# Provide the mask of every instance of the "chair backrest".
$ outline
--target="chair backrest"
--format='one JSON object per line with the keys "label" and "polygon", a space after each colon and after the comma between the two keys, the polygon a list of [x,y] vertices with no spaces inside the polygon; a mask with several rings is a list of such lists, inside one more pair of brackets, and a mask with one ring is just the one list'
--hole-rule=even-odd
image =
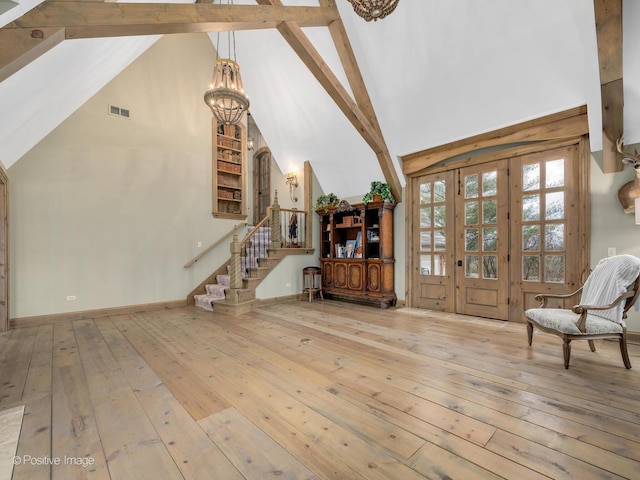
{"label": "chair backrest", "polygon": [[584,305],[592,305],[601,306],[610,304],[617,298],[629,290],[630,286],[634,289],[634,296],[610,309],[604,310],[593,310],[589,313],[617,323],[622,323],[626,317],[627,312],[637,299],[640,285],[640,259],[631,255],[624,254],[605,258],[600,260],[585,282],[580,303]]}

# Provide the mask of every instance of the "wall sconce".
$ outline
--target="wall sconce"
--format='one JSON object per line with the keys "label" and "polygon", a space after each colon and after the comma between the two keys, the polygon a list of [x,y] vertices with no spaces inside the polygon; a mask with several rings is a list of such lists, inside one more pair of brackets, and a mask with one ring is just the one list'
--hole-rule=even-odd
{"label": "wall sconce", "polygon": [[293,188],[294,188],[298,187],[298,183],[296,175],[292,172],[288,172],[286,175],[286,183],[289,187],[290,195],[290,197],[293,202],[297,202],[298,201],[298,197],[294,197],[293,194]]}
{"label": "wall sconce", "polygon": [[635,198],[634,202],[635,208],[635,223],[636,225],[640,225],[640,196],[639,198]]}
{"label": "wall sconce", "polygon": [[251,151],[254,149],[254,141],[252,137],[250,136],[248,136],[247,141],[247,148],[250,152]]}

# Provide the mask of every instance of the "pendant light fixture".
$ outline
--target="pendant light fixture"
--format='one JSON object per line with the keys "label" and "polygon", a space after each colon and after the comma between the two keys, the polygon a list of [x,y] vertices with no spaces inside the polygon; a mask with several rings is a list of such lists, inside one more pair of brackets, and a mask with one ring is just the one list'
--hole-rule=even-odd
{"label": "pendant light fixture", "polygon": [[363,18],[368,22],[372,20],[376,21],[385,17],[394,11],[400,0],[348,0],[351,4],[356,14]]}
{"label": "pendant light fixture", "polygon": [[[228,58],[220,58],[219,52],[220,46],[220,35],[218,31],[216,46],[216,60],[213,72],[211,85],[204,95],[204,101],[211,109],[214,116],[219,123],[230,125],[239,123],[244,113],[249,107],[249,99],[244,90],[240,74],[240,68],[235,59],[235,33],[231,31],[227,33],[228,45]],[[233,5],[233,0],[227,0],[227,4]]]}

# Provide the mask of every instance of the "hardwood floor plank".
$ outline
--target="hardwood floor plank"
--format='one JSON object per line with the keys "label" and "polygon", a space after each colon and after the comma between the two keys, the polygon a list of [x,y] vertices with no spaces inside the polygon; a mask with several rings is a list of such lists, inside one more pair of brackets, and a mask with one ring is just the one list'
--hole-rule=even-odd
{"label": "hardwood floor plank", "polygon": [[53,330],[50,325],[44,325],[27,332],[19,332],[23,334],[21,337],[30,348],[20,349],[18,355],[26,355],[31,350],[21,398],[19,402],[25,406],[25,413],[16,456],[22,460],[21,464],[14,467],[13,479],[19,480],[23,478],[33,480],[50,478],[51,466],[46,464],[36,463],[32,460],[26,459],[52,459],[52,442],[51,433],[52,415],[51,410],[52,376],[51,366],[52,356],[52,338]]}
{"label": "hardwood floor plank", "polygon": [[69,458],[75,460],[52,466],[52,479],[79,479],[83,478],[100,479],[110,479],[109,473],[90,397],[83,370],[72,324],[68,321],[55,324],[53,339],[53,380],[52,411],[52,458]]}
{"label": "hardwood floor plank", "polygon": [[625,469],[621,477],[587,463],[593,459],[587,455],[584,461],[560,453],[550,446],[541,445],[502,431],[497,431],[487,448],[492,451],[538,471],[554,479],[574,479],[578,478],[582,480],[601,479],[629,479],[638,478],[640,471],[637,467],[632,469]]}
{"label": "hardwood floor plank", "polygon": [[426,443],[416,454],[409,463],[410,466],[420,472],[427,478],[452,478],[486,480],[502,479],[503,477],[482,468],[457,455],[453,454],[442,448],[430,443]]}
{"label": "hardwood floor plank", "polygon": [[20,464],[14,466],[12,480],[45,480],[51,478],[51,464],[46,462],[52,460],[51,447],[51,396],[39,396],[25,404],[25,412],[16,455],[20,460]]}
{"label": "hardwood floor plank", "polygon": [[135,478],[155,480],[159,478],[169,478],[182,479],[180,472],[139,403],[114,357],[93,322],[89,320],[73,321],[78,347],[92,403],[110,474],[114,478]]}
{"label": "hardwood floor plank", "polygon": [[534,409],[521,405],[512,403],[504,407],[502,411],[512,416],[528,422],[548,429],[609,451],[637,462],[640,461],[640,444],[637,443],[603,430],[599,422],[595,422],[591,425],[584,425],[568,420]]}
{"label": "hardwood floor plank", "polygon": [[252,479],[314,480],[318,478],[278,444],[250,421],[235,408],[228,408],[198,422],[211,438],[223,451],[245,478]]}
{"label": "hardwood floor plank", "polygon": [[194,373],[179,362],[179,358],[149,335],[138,323],[142,321],[141,315],[133,315],[132,320],[114,319],[115,324],[119,329],[134,346],[140,354],[167,387],[194,419],[199,420],[231,406],[212,389],[206,390],[201,388],[201,381]]}
{"label": "hardwood floor plank", "polygon": [[52,390],[52,357],[53,325],[42,325],[38,329],[34,343],[33,352],[29,364],[28,374],[26,378],[23,396],[24,401],[42,396],[50,395]]}
{"label": "hardwood floor plank", "polygon": [[[185,479],[220,478],[220,479],[239,480],[243,478],[229,460],[200,427],[162,382],[160,378],[149,366],[110,319],[100,319],[96,323],[104,339],[118,361],[122,370],[141,405]],[[126,321],[126,315],[119,318]]]}
{"label": "hardwood floor plank", "polygon": [[38,327],[34,327],[27,329],[15,329],[10,332],[11,334],[0,354],[0,409],[8,408],[13,406],[22,405],[21,401],[23,396],[31,359],[38,332]]}

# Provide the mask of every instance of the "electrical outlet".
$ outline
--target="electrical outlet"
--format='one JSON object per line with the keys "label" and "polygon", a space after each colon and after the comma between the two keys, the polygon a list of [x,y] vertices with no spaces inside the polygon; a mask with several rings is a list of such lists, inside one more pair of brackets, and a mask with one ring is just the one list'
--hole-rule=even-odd
{"label": "electrical outlet", "polygon": [[76,296],[74,295],[69,295],[66,297],[67,301],[74,301],[76,300]]}
{"label": "electrical outlet", "polygon": [[202,242],[200,241],[197,242],[197,247],[200,248],[202,247]]}
{"label": "electrical outlet", "polygon": [[616,254],[616,248],[614,247],[609,247],[608,250],[608,255],[609,257],[617,255]]}
{"label": "electrical outlet", "polygon": [[291,283],[289,282],[285,284],[285,287],[291,287]]}

